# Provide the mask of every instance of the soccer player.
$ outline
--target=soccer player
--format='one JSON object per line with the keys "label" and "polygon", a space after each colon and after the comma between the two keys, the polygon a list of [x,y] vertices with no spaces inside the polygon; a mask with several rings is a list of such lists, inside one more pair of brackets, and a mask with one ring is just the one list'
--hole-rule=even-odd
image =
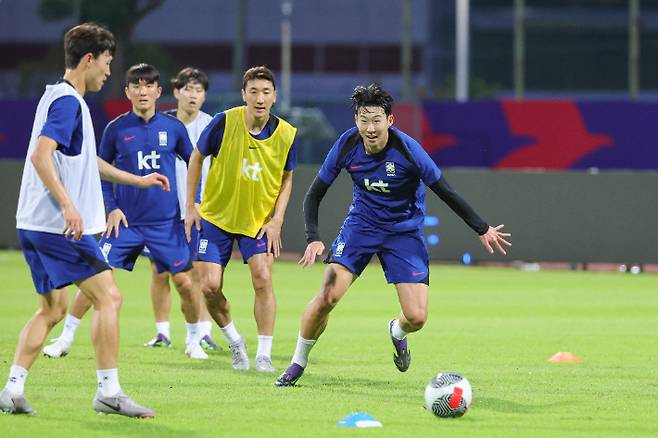
{"label": "soccer player", "polygon": [[31,271],[33,282],[40,299],[40,307],[21,332],[7,382],[0,395],[0,411],[12,414],[34,414],[33,410],[24,397],[24,386],[29,370],[34,362],[48,333],[66,312],[67,299],[65,286],[75,283],[93,306],[92,340],[96,353],[97,389],[92,406],[97,412],[135,417],[154,417],[154,411],[137,404],[122,392],[118,376],[117,361],[119,345],[118,309],[115,304],[122,299],[112,273],[93,237],[106,229],[100,178],[144,188],[155,186],[152,190],[168,190],[167,177],[151,172],[142,176],[120,171],[97,157],[93,125],[88,106],[83,99],[85,92],[98,92],[110,74],[110,65],[115,49],[115,39],[111,32],[95,24],[85,23],[68,30],[64,37],[65,69],[63,79],[56,84],[47,86],[37,108],[22,178],[16,218],[19,242]]}
{"label": "soccer player", "polygon": [[[208,78],[204,71],[191,67],[186,67],[181,70],[172,81],[174,97],[177,101],[177,109],[165,112],[184,123],[192,144],[196,145],[202,131],[212,119],[210,115],[201,110],[209,85]],[[151,296],[156,324],[156,336],[144,345],[148,347],[171,346],[169,315],[171,307],[171,299],[169,283],[169,273],[152,258],[152,271]],[[211,337],[212,321],[207,309],[204,298],[200,296],[200,317],[199,326],[202,345],[214,350],[220,349]],[[176,162],[176,176],[178,200],[181,211],[181,219],[184,219],[187,172],[187,164],[180,157]],[[203,163],[201,181],[202,191],[210,164],[210,159],[206,158]],[[198,234],[194,228],[192,238],[189,244],[192,254],[196,253]],[[193,268],[189,272],[194,282],[199,285],[197,270]],[[193,261],[193,266],[198,262]],[[200,289],[196,289],[200,295]]]}
{"label": "soccer player", "polygon": [[[270,112],[276,98],[274,74],[264,66],[249,68],[243,75],[242,99],[246,104],[217,114],[203,132],[191,157],[188,172],[185,226],[189,240],[192,226],[200,230],[197,255],[201,286],[210,313],[225,335],[232,353],[232,367],[242,371],[250,368],[244,337],[239,334],[231,316],[229,303],[222,291],[223,275],[230,258],[234,241],[237,240],[244,262],[248,264],[255,293],[254,314],[258,331],[258,346],[254,368],[261,372],[274,372],[271,355],[276,306],[272,282],[272,269],[273,257],[279,257],[281,246],[281,229],[292,186],[292,175],[296,160],[294,140],[297,129]],[[200,214],[196,211],[194,200],[203,158],[212,154],[212,160],[201,202]]]}
{"label": "soccer player", "polygon": [[[173,117],[156,111],[156,102],[162,91],[158,83],[160,74],[155,67],[147,64],[137,64],[127,70],[125,92],[132,105],[132,111],[120,116],[108,124],[103,134],[98,156],[108,162],[114,162],[118,168],[136,175],[148,174],[154,169],[158,169],[171,180],[172,191],[167,193],[153,189],[140,190],[127,186],[103,182],[103,195],[108,215],[106,231],[98,244],[112,268],[132,270],[135,262],[144,247],[148,246],[152,257],[161,268],[170,273],[181,298],[181,306],[186,322],[188,333],[185,353],[192,359],[208,359],[200,344],[199,317],[201,295],[196,284],[188,273],[192,266],[191,255],[180,218],[180,209],[176,192],[176,160],[177,155],[187,162],[193,149],[183,123]],[[43,351],[45,355],[57,357],[70,352],[73,336],[66,336],[69,329],[65,323],[64,334]],[[79,320],[91,304],[82,294],[77,293],[72,308],[77,311],[71,315]]]}
{"label": "soccer player", "polygon": [[411,358],[406,339],[407,334],[420,330],[426,322],[429,283],[428,252],[422,234],[425,211],[425,184],[434,192],[478,234],[483,245],[492,254],[494,247],[505,254],[502,244],[511,245],[505,239],[509,234],[498,231],[504,226],[490,227],[475,212],[449,185],[439,169],[419,143],[392,125],[394,120],[391,110],[393,99],[377,84],[357,86],[352,95],[356,126],[343,133],[334,144],[307,193],[304,202],[305,227],[308,245],[300,263],[304,267],[312,265],[325,248],[317,231],[319,202],[342,169],[346,169],[353,181],[353,203],[326,260],[327,266],[320,292],[308,304],[303,315],[296,348],[290,366],[276,381],[276,386],[293,386],[304,372],[310,351],[327,326],[329,314],[376,253],[389,283],[395,285],[401,309],[399,317],[388,322],[388,329],[395,351],[393,359],[398,370],[404,372],[409,368]]}

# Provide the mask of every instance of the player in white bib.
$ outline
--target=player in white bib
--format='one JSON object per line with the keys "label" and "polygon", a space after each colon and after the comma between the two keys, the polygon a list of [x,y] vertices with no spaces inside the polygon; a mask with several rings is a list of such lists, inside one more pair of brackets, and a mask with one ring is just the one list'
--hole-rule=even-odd
{"label": "player in white bib", "polygon": [[92,405],[97,412],[135,417],[154,417],[154,411],[137,404],[122,392],[119,382],[117,364],[119,344],[119,323],[118,304],[121,300],[121,293],[117,287],[111,270],[92,235],[105,230],[105,219],[100,177],[110,181],[142,187],[159,186],[169,190],[168,179],[156,173],[141,177],[117,169],[97,157],[94,131],[89,110],[82,96],[88,91],[95,92],[100,90],[110,75],[110,65],[116,45],[114,35],[99,25],[85,23],[71,29],[64,35],[65,73],[59,84],[47,86],[37,108],[23,173],[16,218],[19,242],[31,271],[33,282],[40,299],[40,307],[21,332],[7,382],[0,395],[0,411],[12,414],[35,414],[24,396],[25,380],[49,332],[65,315],[67,303],[66,285],[76,284],[94,306],[92,341],[96,352],[97,392]]}
{"label": "player in white bib", "polygon": [[[208,78],[204,71],[191,67],[185,67],[172,80],[173,92],[178,104],[177,109],[166,112],[184,123],[193,146],[195,146],[203,130],[213,118],[200,109],[206,100],[206,95],[209,85]],[[169,317],[171,306],[169,275],[164,267],[159,266],[157,262],[151,259],[152,272],[151,295],[156,327],[156,336],[144,345],[148,347],[171,346],[171,341]],[[215,350],[220,349],[212,339],[211,332],[213,323],[205,303],[205,299],[200,296],[201,308],[199,324],[201,332],[201,342],[204,347]],[[185,216],[185,198],[187,182],[187,165],[184,161],[179,159],[176,163],[176,169],[178,196],[181,212],[181,221]],[[204,160],[202,168],[201,189],[197,198],[199,204],[203,189],[210,164],[210,156]],[[194,256],[197,250],[198,233],[194,233],[188,247]],[[195,282],[199,282],[197,269],[192,269],[190,273]]]}

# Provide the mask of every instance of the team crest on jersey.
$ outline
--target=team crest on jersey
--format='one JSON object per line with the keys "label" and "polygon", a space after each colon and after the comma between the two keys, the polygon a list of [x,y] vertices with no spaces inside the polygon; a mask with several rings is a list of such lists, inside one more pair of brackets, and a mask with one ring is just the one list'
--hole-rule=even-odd
{"label": "team crest on jersey", "polygon": [[386,162],[385,167],[386,172],[387,176],[391,177],[395,176],[396,169],[395,168],[395,163],[393,162]]}
{"label": "team crest on jersey", "polygon": [[199,247],[198,252],[201,254],[206,254],[207,249],[208,241],[207,239],[200,239],[199,243]]}
{"label": "team crest on jersey", "polygon": [[101,249],[101,252],[103,255],[106,263],[109,263],[108,257],[112,246],[112,244],[108,242],[107,242],[105,243],[104,243]]}
{"label": "team crest on jersey", "polygon": [[165,131],[159,131],[158,136],[159,134],[159,146],[167,146],[167,132]]}
{"label": "team crest on jersey", "polygon": [[341,242],[336,245],[335,253],[334,251],[334,256],[338,257],[342,256],[342,254],[344,250],[345,244],[344,242]]}

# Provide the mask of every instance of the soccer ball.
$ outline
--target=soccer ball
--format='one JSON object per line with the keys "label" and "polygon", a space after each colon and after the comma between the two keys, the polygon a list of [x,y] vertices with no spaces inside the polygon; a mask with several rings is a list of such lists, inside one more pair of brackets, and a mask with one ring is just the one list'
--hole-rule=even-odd
{"label": "soccer ball", "polygon": [[425,391],[425,405],[428,410],[438,417],[460,417],[464,415],[469,408],[472,402],[472,389],[468,380],[457,373],[451,372],[443,372],[434,377],[427,385]]}

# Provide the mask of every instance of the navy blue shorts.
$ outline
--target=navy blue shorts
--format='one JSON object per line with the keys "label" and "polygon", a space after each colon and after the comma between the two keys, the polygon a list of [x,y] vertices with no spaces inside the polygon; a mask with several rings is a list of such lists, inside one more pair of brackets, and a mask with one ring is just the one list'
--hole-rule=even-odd
{"label": "navy blue shorts", "polygon": [[17,232],[20,245],[31,271],[32,279],[38,294],[46,294],[53,290],[84,280],[110,268],[98,246],[96,240],[90,235],[85,235],[78,241],[66,237],[62,234],[58,234],[18,229]]}
{"label": "navy blue shorts", "polygon": [[324,262],[340,264],[356,275],[360,275],[371,260],[372,256],[376,254],[380,261],[388,284],[411,283],[423,283],[429,285],[429,256],[421,229],[398,233],[391,233],[373,229],[362,225],[354,221],[347,220],[343,225],[337,237],[333,243],[331,250]]}
{"label": "navy blue shorts", "polygon": [[120,224],[119,237],[115,237],[113,232],[110,237],[102,237],[98,245],[106,256],[110,266],[131,271],[137,258],[141,253],[144,247],[148,246],[152,259],[163,269],[173,274],[191,269],[191,255],[185,235],[183,224],[179,221],[173,221],[168,223],[152,225],[141,225],[125,227]]}
{"label": "navy blue shorts", "polygon": [[[191,256],[191,260],[196,260],[196,255],[198,243],[199,233],[193,225],[191,232],[191,241],[187,242],[188,246]],[[167,266],[154,259],[148,247],[149,246],[145,246],[141,254],[149,258],[156,266],[157,272],[160,273],[167,272],[168,270]],[[184,227],[184,222],[181,222],[183,225]]]}
{"label": "navy blue shorts", "polygon": [[196,260],[215,263],[226,267],[230,259],[234,241],[237,240],[239,248],[243,258],[244,263],[254,255],[267,252],[267,238],[264,234],[261,239],[257,239],[243,235],[227,232],[207,221],[201,218],[201,228],[199,235],[198,246]]}

